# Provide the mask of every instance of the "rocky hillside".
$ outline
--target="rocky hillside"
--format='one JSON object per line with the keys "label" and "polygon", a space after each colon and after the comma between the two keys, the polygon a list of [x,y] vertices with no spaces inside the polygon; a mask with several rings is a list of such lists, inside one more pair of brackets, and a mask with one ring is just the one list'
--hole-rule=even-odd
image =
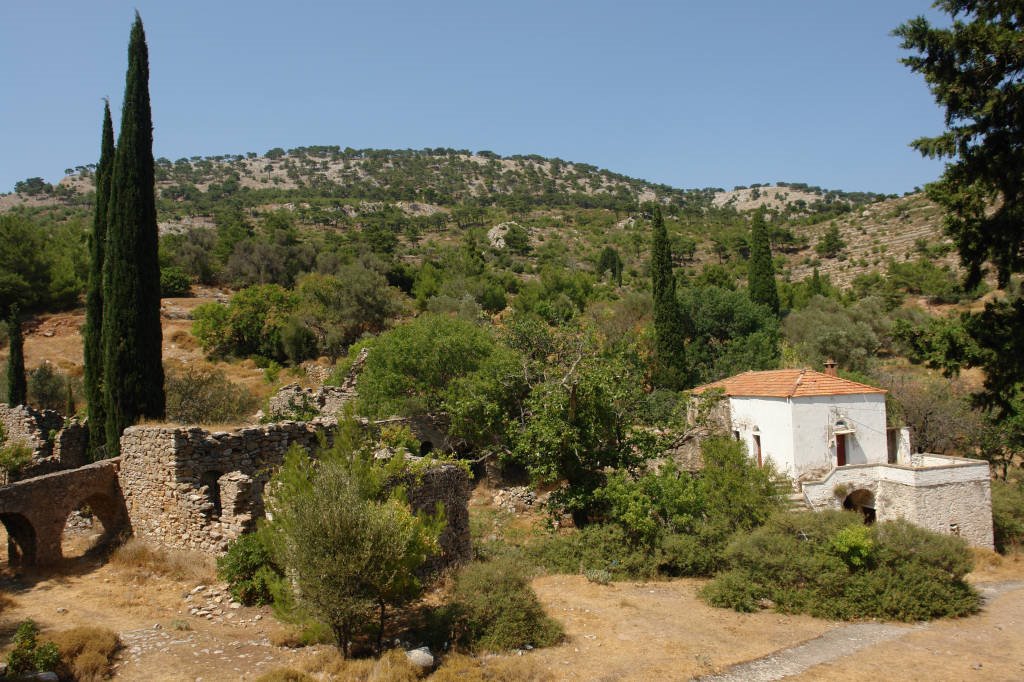
{"label": "rocky hillside", "polygon": [[[489,230],[514,220],[523,225],[534,247],[551,243],[552,236],[564,244],[576,265],[590,269],[599,250],[610,245],[622,251],[627,267],[643,270],[644,241],[637,206],[649,200],[665,205],[670,234],[675,234],[680,264],[696,274],[704,264],[722,264],[742,278],[749,213],[764,206],[776,228],[775,252],[783,264],[782,276],[799,281],[817,268],[842,286],[850,283],[857,275],[886,268],[889,262],[925,256],[953,265],[955,258],[941,235],[939,210],[922,196],[890,197],[869,193],[828,190],[797,182],[734,188],[679,189],[626,176],[585,164],[531,155],[504,157],[489,152],[447,149],[379,150],[322,146],[244,154],[157,161],[159,219],[162,234],[182,234],[197,230],[216,230],[226,210],[244,210],[251,225],[258,228],[263,217],[283,209],[291,214],[298,229],[335,232],[351,240],[367,232],[369,223],[379,223],[396,235],[398,254],[413,257],[420,239],[427,243],[457,240],[469,227]],[[84,219],[90,211],[94,167],[78,166],[54,187],[36,178],[17,183],[21,192],[0,196],[0,210],[19,210],[50,220]],[[815,246],[833,224],[846,245],[833,255],[822,255]]]}

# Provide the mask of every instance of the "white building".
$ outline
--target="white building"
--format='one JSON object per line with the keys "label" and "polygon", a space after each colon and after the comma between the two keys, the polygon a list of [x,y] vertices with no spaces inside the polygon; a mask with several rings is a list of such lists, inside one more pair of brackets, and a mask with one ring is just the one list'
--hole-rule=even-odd
{"label": "white building", "polygon": [[693,389],[698,396],[714,390],[723,392],[728,405],[727,427],[761,465],[771,462],[777,470],[790,477],[801,500],[811,509],[842,508],[860,510],[869,521],[903,518],[935,531],[960,535],[974,545],[992,548],[992,530],[989,467],[985,461],[911,453],[908,429],[887,429],[885,390],[837,377],[832,363],[824,373],[806,369],[790,369],[748,372]]}

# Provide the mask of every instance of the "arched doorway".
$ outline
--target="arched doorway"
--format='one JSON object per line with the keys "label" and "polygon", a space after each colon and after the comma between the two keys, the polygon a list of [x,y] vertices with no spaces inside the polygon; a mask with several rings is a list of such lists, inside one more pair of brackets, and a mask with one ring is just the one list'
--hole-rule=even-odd
{"label": "arched doorway", "polygon": [[864,518],[864,522],[869,525],[875,522],[876,516],[875,500],[874,493],[866,489],[858,489],[845,496],[843,503],[843,509],[850,511],[855,511],[861,514]]}
{"label": "arched doorway", "polygon": [[74,507],[65,520],[62,530],[61,541],[62,556],[71,559],[86,556],[105,548],[116,539],[121,529],[119,522],[123,515],[119,511],[117,505],[105,495],[97,493],[87,497]]}
{"label": "arched doorway", "polygon": [[12,567],[27,566],[36,564],[37,542],[35,530],[27,518],[20,514],[12,513],[0,514],[0,520],[6,533],[6,550],[7,566]]}

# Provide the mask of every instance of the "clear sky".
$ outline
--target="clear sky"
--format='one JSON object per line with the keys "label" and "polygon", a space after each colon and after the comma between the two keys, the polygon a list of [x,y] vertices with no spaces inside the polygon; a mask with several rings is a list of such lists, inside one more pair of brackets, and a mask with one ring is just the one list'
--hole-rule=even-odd
{"label": "clear sky", "polygon": [[931,13],[928,0],[701,0],[393,0],[273,0],[1,0],[0,11],[0,191],[10,191],[17,180],[37,175],[55,183],[65,168],[95,162],[99,151],[102,96],[110,96],[117,129],[130,25],[136,7],[144,20],[150,53],[155,155],[172,159],[314,145],[389,148],[446,147],[553,156],[679,187],[731,186],[784,180],[840,189],[900,193],[938,178],[942,163],[924,159],[907,146],[910,139],[942,130],[942,117],[922,79],[898,62],[902,52],[889,31],[911,16]]}

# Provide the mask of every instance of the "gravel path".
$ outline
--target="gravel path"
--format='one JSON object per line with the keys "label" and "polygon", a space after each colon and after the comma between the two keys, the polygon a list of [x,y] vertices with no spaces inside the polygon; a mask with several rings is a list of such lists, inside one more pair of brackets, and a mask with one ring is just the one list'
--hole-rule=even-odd
{"label": "gravel path", "polygon": [[[854,623],[828,632],[816,638],[787,649],[783,649],[765,657],[734,666],[719,674],[694,678],[699,682],[770,682],[798,674],[814,666],[833,661],[865,648],[881,642],[902,637],[911,632],[929,628],[928,622],[912,625],[881,623]],[[998,583],[976,585],[986,603],[1004,593],[1024,586],[1024,581],[1011,581]]]}

